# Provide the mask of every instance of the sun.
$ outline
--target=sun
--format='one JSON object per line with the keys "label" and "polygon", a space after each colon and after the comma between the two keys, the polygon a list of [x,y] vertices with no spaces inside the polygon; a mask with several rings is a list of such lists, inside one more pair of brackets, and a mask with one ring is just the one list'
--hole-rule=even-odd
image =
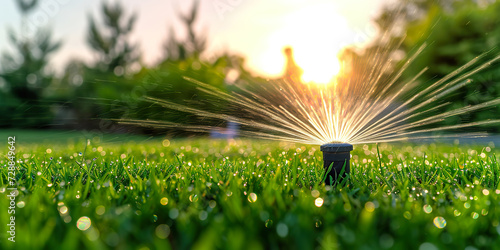
{"label": "sun", "polygon": [[302,68],[303,72],[301,80],[306,83],[311,83],[327,84],[333,81],[335,77],[340,73],[341,67],[339,60],[335,57],[328,60],[324,59],[312,58],[303,58],[302,60],[296,59],[298,66]]}
{"label": "sun", "polygon": [[288,46],[292,48],[295,62],[303,71],[301,80],[306,83],[310,82],[327,84],[333,81],[340,72],[342,67],[337,55],[340,51],[355,40],[356,33],[350,28],[346,19],[341,15],[337,13],[335,5],[331,4],[317,4],[285,14],[279,18],[280,24],[267,39],[268,48],[260,53],[260,57],[264,58],[260,66],[264,71],[271,72],[275,75],[282,73],[284,62],[283,54],[279,53],[283,48]]}

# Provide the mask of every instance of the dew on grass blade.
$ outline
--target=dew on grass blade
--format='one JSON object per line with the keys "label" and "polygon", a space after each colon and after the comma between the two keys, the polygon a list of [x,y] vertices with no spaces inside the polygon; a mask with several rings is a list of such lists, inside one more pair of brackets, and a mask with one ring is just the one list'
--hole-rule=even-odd
{"label": "dew on grass blade", "polygon": [[408,220],[410,220],[412,217],[411,213],[409,211],[405,211],[403,215],[405,219],[406,218]]}
{"label": "dew on grass blade", "polygon": [[25,206],[25,202],[23,201],[21,201],[17,203],[17,207],[22,208]]}
{"label": "dew on grass blade", "polygon": [[103,215],[105,212],[105,207],[101,205],[100,205],[96,207],[95,211],[97,215]]}
{"label": "dew on grass blade", "polygon": [[472,211],[471,216],[473,219],[477,219],[479,216],[479,214],[475,212],[473,212]]}
{"label": "dew on grass blade", "polygon": [[76,224],[78,229],[84,231],[89,229],[91,225],[91,219],[89,217],[85,216],[79,218]]}
{"label": "dew on grass blade", "polygon": [[203,221],[207,219],[208,215],[208,213],[204,210],[202,210],[199,214],[199,219]]}
{"label": "dew on grass blade", "polygon": [[253,203],[257,201],[257,195],[254,193],[250,193],[248,196],[248,201],[251,203]]}
{"label": "dew on grass blade", "polygon": [[198,200],[198,196],[195,194],[189,196],[189,200],[192,202],[197,202]]}
{"label": "dew on grass blade", "polygon": [[318,219],[316,219],[315,222],[315,227],[317,228],[321,227],[322,223],[322,221]]}
{"label": "dew on grass blade", "polygon": [[375,204],[372,202],[369,202],[365,203],[365,209],[369,212],[373,212],[375,209]]}
{"label": "dew on grass blade", "polygon": [[209,207],[213,209],[214,208],[216,207],[217,203],[215,200],[211,200],[210,202],[209,200]]}
{"label": "dew on grass blade", "polygon": [[446,221],[443,217],[438,217],[440,216],[436,217],[435,217],[433,221],[434,225],[438,228],[442,229],[442,228],[446,227],[447,222]]}
{"label": "dew on grass blade", "polygon": [[278,223],[277,227],[276,228],[277,233],[279,236],[284,238],[285,237],[288,235],[288,226],[286,224],[282,223]]}
{"label": "dew on grass blade", "polygon": [[265,222],[265,226],[268,228],[272,226],[273,225],[273,221],[271,219],[267,219]]}
{"label": "dew on grass blade", "polygon": [[169,236],[170,232],[170,227],[168,225],[164,224],[161,224],[156,227],[155,232],[156,236],[161,239],[165,239]]}
{"label": "dew on grass blade", "polygon": [[68,208],[65,206],[61,206],[59,209],[60,214],[63,215],[67,213],[68,212]]}
{"label": "dew on grass blade", "polygon": [[421,250],[439,250],[435,245],[429,242],[425,242],[421,244],[418,249]]}
{"label": "dew on grass blade", "polygon": [[457,210],[454,210],[454,215],[457,217],[461,215],[461,212]]}
{"label": "dew on grass blade", "polygon": [[64,222],[67,223],[71,222],[72,218],[72,217],[68,215],[69,216],[64,216],[63,219]]}
{"label": "dew on grass blade", "polygon": [[317,190],[313,190],[312,189],[311,194],[314,198],[318,198],[320,194],[321,193]]}
{"label": "dew on grass blade", "polygon": [[92,241],[97,241],[95,240],[99,239],[100,234],[98,230],[95,228],[90,228],[90,230],[86,231],[86,235],[89,240]]}
{"label": "dew on grass blade", "polygon": [[174,208],[175,209],[171,209],[169,212],[169,216],[171,219],[175,219],[179,216],[179,212],[178,209]]}
{"label": "dew on grass blade", "polygon": [[317,207],[321,207],[323,205],[324,201],[322,198],[316,198],[315,201],[315,206]]}
{"label": "dew on grass blade", "polygon": [[428,214],[432,212],[433,209],[431,208],[433,207],[427,204],[423,206],[423,208],[424,212]]}
{"label": "dew on grass blade", "polygon": [[162,197],[160,201],[161,205],[163,205],[164,206],[168,204],[168,198],[164,197],[163,198]]}
{"label": "dew on grass blade", "polygon": [[154,223],[155,222],[158,220],[158,216],[156,214],[152,216],[154,217],[152,218]]}

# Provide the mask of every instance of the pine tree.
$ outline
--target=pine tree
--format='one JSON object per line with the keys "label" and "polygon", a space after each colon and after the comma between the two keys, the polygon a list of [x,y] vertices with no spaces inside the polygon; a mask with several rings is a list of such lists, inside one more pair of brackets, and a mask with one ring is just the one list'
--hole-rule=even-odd
{"label": "pine tree", "polygon": [[136,20],[137,16],[133,13],[130,17],[125,17],[125,13],[123,8],[118,2],[114,4],[103,2],[101,9],[103,16],[103,26],[99,28],[93,16],[89,14],[89,27],[87,39],[88,45],[98,54],[98,60],[95,67],[106,72],[113,72],[118,75],[123,75],[134,62],[138,61],[139,58],[137,45],[132,44],[128,39]]}
{"label": "pine tree", "polygon": [[201,53],[206,49],[206,40],[205,36],[201,35],[195,31],[195,24],[198,17],[198,13],[199,1],[195,1],[193,5],[188,14],[179,14],[179,17],[186,29],[188,34],[187,38],[184,40],[180,40],[176,39],[174,30],[170,29],[169,35],[170,35],[169,39],[165,42],[164,47],[166,55],[166,60],[178,60],[182,61],[190,57],[198,58]]}
{"label": "pine tree", "polygon": [[2,108],[0,112],[6,123],[1,125],[7,125],[26,126],[41,126],[50,121],[50,109],[42,104],[44,90],[52,81],[53,75],[47,72],[47,67],[50,55],[54,53],[61,45],[60,41],[53,41],[50,30],[46,29],[39,29],[33,37],[27,37],[26,26],[27,17],[37,6],[39,0],[17,0],[16,3],[22,15],[22,20],[20,32],[9,29],[8,34],[13,48],[12,52],[4,52],[1,59],[1,71],[0,76],[7,84],[6,95],[11,97],[7,103],[7,98],[3,100]]}

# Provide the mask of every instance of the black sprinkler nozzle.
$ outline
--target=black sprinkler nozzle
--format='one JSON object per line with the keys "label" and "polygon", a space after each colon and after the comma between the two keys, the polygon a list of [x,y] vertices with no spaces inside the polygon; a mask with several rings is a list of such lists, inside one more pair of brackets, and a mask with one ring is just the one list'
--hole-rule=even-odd
{"label": "black sprinkler nozzle", "polygon": [[[320,149],[323,153],[324,168],[326,173],[326,177],[325,182],[327,185],[331,185],[345,177],[350,171],[350,153],[353,149],[353,145],[346,143],[330,143],[321,145]],[[344,171],[340,177],[340,173],[344,167]],[[329,172],[328,170],[333,163],[333,165]]]}

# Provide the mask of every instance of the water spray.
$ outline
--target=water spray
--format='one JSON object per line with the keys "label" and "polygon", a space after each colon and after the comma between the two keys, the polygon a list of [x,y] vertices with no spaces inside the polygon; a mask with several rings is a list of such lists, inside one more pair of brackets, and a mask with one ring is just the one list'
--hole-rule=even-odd
{"label": "water spray", "polygon": [[[323,153],[324,168],[326,173],[326,177],[325,182],[328,186],[343,178],[350,172],[350,153],[353,149],[353,145],[346,143],[329,143],[321,145],[320,149]],[[330,169],[330,164],[332,166]],[[343,167],[344,171],[342,172]]]}

